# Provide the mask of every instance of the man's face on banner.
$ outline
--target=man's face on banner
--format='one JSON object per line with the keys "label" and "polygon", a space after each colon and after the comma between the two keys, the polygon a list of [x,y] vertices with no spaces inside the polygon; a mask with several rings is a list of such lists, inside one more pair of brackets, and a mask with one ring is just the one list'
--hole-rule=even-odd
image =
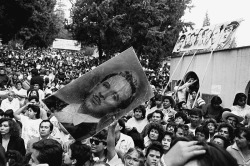
{"label": "man's face on banner", "polygon": [[229,40],[230,38],[230,34],[231,34],[233,30],[233,26],[232,25],[227,27],[226,27],[224,31],[223,36],[221,38],[221,42],[223,43]]}
{"label": "man's face on banner", "polygon": [[85,103],[86,108],[93,113],[103,113],[103,111],[108,112],[106,113],[111,112],[121,104],[121,102],[129,98],[132,94],[132,90],[130,84],[124,77],[119,75],[115,75],[115,76],[109,78],[103,82],[94,87],[91,91],[90,95],[86,98]]}

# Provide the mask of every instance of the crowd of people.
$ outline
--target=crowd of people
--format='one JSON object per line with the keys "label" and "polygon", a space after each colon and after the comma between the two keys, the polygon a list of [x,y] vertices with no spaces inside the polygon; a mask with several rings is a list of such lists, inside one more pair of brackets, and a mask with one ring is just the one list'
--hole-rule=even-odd
{"label": "crowd of people", "polygon": [[245,165],[250,165],[250,106],[246,105],[247,96],[243,93],[236,94],[231,108],[225,108],[221,106],[223,102],[219,96],[214,96],[209,103],[205,102],[199,92],[197,78],[189,77],[186,82],[181,79],[174,88],[174,93],[162,93],[168,81],[166,67],[156,72],[146,72],[154,93],[154,97],[134,109],[118,120],[114,119],[113,123],[92,137],[85,140],[75,140],[58,121],[53,112],[43,103],[43,99],[51,95],[72,81],[98,66],[102,62],[96,59],[85,58],[81,53],[63,50],[45,49],[11,50],[6,47],[0,50],[0,94],[1,98],[0,113],[0,165],[39,165],[59,166],[64,165],[87,166],[99,166],[103,165],[118,166],[173,166],[196,165],[202,166],[219,165]]}

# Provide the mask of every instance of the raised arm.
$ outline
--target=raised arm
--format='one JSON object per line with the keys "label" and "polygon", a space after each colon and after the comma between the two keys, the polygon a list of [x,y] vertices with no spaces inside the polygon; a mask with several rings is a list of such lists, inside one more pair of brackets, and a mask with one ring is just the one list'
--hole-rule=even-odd
{"label": "raised arm", "polygon": [[16,111],[14,113],[14,117],[16,120],[20,120],[21,118],[20,114],[25,111],[30,103],[27,103],[27,104],[20,108]]}
{"label": "raised arm", "polygon": [[117,120],[115,120],[108,128],[107,144],[107,156],[109,162],[116,154],[115,147],[115,129],[117,124]]}

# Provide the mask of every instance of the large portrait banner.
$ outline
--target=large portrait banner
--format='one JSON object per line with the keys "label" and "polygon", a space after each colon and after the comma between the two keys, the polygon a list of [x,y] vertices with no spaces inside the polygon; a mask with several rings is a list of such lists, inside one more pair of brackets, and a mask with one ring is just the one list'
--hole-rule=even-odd
{"label": "large portrait banner", "polygon": [[235,33],[243,19],[240,19],[236,20],[210,26],[206,26],[195,30],[193,30],[180,34],[175,46],[173,50],[173,52],[179,52],[196,50],[205,51],[219,50],[231,48],[235,47]]}
{"label": "large portrait banner", "polygon": [[107,61],[96,68],[68,84],[64,87],[45,99],[44,102],[54,114],[58,120],[73,137],[74,139],[79,140],[85,139],[94,135],[106,127],[113,122],[113,117],[118,119],[144,102],[153,97],[153,92],[145,74],[133,48],[129,48],[115,57]]}

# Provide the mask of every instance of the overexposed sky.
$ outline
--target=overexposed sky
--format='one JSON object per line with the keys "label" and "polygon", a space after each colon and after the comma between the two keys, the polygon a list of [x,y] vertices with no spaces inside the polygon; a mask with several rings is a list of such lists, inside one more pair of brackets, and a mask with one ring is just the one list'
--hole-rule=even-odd
{"label": "overexposed sky", "polygon": [[210,23],[211,25],[228,21],[233,21],[231,20],[243,18],[244,20],[239,27],[237,31],[236,36],[237,46],[245,46],[250,45],[250,0],[237,0],[239,1],[233,0],[192,0],[192,4],[193,3],[195,7],[190,10],[192,11],[186,11],[186,13],[183,18],[183,20],[187,21],[191,21],[195,23],[195,28],[199,28],[202,27],[203,21],[204,20],[206,11],[207,11],[210,19]]}

